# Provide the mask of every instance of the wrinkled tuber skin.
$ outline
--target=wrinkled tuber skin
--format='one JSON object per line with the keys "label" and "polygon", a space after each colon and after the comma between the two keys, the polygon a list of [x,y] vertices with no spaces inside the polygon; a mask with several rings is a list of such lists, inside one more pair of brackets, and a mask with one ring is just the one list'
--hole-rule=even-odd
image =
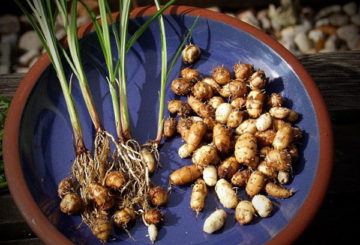
{"label": "wrinkled tuber skin", "polygon": [[232,110],[232,111],[229,115],[227,121],[227,126],[231,128],[237,128],[242,122],[244,113],[242,111],[236,110]]}
{"label": "wrinkled tuber skin", "polygon": [[110,220],[106,212],[102,211],[101,211],[97,213],[94,221],[91,226],[91,229],[94,236],[104,243],[108,241],[111,232],[111,228],[112,229]]}
{"label": "wrinkled tuber skin", "polygon": [[231,129],[225,127],[220,124],[216,124],[213,129],[213,140],[214,144],[220,153],[225,154],[226,154],[230,151],[231,147],[231,139],[232,133]]}
{"label": "wrinkled tuber skin", "polygon": [[164,122],[164,128],[163,130],[165,139],[166,138],[171,138],[174,134],[176,130],[177,124],[177,122],[175,118],[169,117]]}
{"label": "wrinkled tuber skin", "polygon": [[185,117],[187,118],[180,117],[177,126],[177,131],[181,136],[184,140],[186,139],[189,132],[191,126],[194,122],[192,118],[190,117]]}
{"label": "wrinkled tuber skin", "polygon": [[240,136],[237,140],[236,144],[235,145],[235,155],[236,159],[238,162],[249,166],[252,160],[256,157],[257,151],[257,141],[255,136],[249,133],[245,133]]}
{"label": "wrinkled tuber skin", "polygon": [[195,151],[192,157],[192,162],[197,166],[200,168],[202,168],[209,165],[213,165],[217,164],[220,160],[220,158],[217,152],[216,148],[210,145],[204,145]]}
{"label": "wrinkled tuber skin", "polygon": [[253,65],[241,63],[238,63],[233,66],[234,74],[237,80],[238,79],[242,79],[244,80],[248,78],[253,74],[254,70],[254,69]]}
{"label": "wrinkled tuber skin", "polygon": [[290,173],[286,171],[279,171],[277,175],[277,179],[278,181],[281,185],[285,185],[289,183],[290,181]]}
{"label": "wrinkled tuber skin", "polygon": [[218,96],[214,96],[208,101],[208,105],[212,106],[215,109],[217,109],[219,106],[220,105],[223,103],[225,103],[224,99],[222,97]]}
{"label": "wrinkled tuber skin", "polygon": [[236,134],[241,135],[246,133],[255,134],[257,130],[256,125],[256,120],[254,119],[248,119],[244,121],[235,129]]}
{"label": "wrinkled tuber skin", "polygon": [[221,91],[221,87],[213,78],[209,77],[207,77],[202,80],[201,81],[211,86],[213,90],[214,94],[219,93],[220,89]]}
{"label": "wrinkled tuber skin", "polygon": [[283,103],[283,99],[280,95],[276,93],[272,93],[269,97],[267,103],[268,107],[281,107]]}
{"label": "wrinkled tuber skin", "polygon": [[185,78],[177,78],[173,80],[171,84],[171,90],[177,95],[188,95],[191,91],[193,87],[194,83],[190,80]]}
{"label": "wrinkled tuber skin", "polygon": [[156,163],[155,159],[153,155],[148,149],[144,148],[140,150],[140,152],[142,159],[145,163],[148,169],[149,174],[153,173],[155,171],[156,167]]}
{"label": "wrinkled tuber skin", "polygon": [[293,195],[295,193],[291,190],[289,190],[284,187],[279,186],[274,183],[270,182],[269,182],[265,185],[265,189],[266,193],[274,197],[280,198],[284,199],[289,197]]}
{"label": "wrinkled tuber skin", "polygon": [[252,90],[248,95],[247,97],[246,104],[247,111],[250,117],[253,118],[257,118],[261,115],[263,107],[264,95],[260,90]]}
{"label": "wrinkled tuber skin", "polygon": [[232,185],[224,179],[219,179],[216,185],[215,186],[215,191],[219,200],[224,207],[227,208],[231,209],[236,207],[238,203],[238,198],[235,191],[232,189]]}
{"label": "wrinkled tuber skin", "polygon": [[207,129],[206,124],[202,121],[198,121],[194,123],[190,127],[189,131],[185,140],[187,144],[185,144],[179,148],[179,155],[182,159],[183,158],[190,156],[192,152],[196,150],[202,139]]}
{"label": "wrinkled tuber skin", "polygon": [[291,160],[292,164],[297,162],[299,158],[299,153],[297,148],[295,144],[292,144],[288,147],[288,151],[291,157]]}
{"label": "wrinkled tuber skin", "polygon": [[266,82],[266,78],[265,74],[263,70],[259,70],[252,74],[248,80],[250,87],[252,90],[257,89],[262,90],[260,89],[264,89]]}
{"label": "wrinkled tuber skin", "polygon": [[291,126],[288,125],[281,128],[277,131],[273,141],[273,145],[274,149],[282,150],[288,147],[292,140],[292,130]]}
{"label": "wrinkled tuber skin", "polygon": [[247,93],[247,86],[245,81],[241,80],[234,80],[228,84],[230,93],[232,98],[244,97]]}
{"label": "wrinkled tuber skin", "polygon": [[187,67],[183,69],[180,73],[181,77],[189,80],[193,82],[197,82],[200,78],[200,74],[197,69],[192,69],[189,67]]}
{"label": "wrinkled tuber skin", "polygon": [[204,167],[203,172],[203,178],[206,184],[206,185],[211,186],[215,186],[217,181],[217,171],[215,166],[211,165]]}
{"label": "wrinkled tuber skin", "polygon": [[244,201],[239,202],[236,208],[235,213],[235,217],[238,222],[242,225],[248,224],[252,221],[255,214],[255,210],[251,202],[247,200],[242,200]]}
{"label": "wrinkled tuber skin", "polygon": [[120,189],[124,184],[126,180],[125,177],[121,171],[112,171],[106,176],[105,181],[105,186],[116,190]]}
{"label": "wrinkled tuber skin", "polygon": [[205,104],[193,96],[189,96],[188,99],[188,103],[193,111],[198,115],[201,117],[205,118],[208,117],[213,117],[214,115],[215,110],[209,105]]}
{"label": "wrinkled tuber skin", "polygon": [[75,193],[67,193],[63,198],[60,203],[60,210],[64,213],[70,215],[77,213],[82,210],[83,204],[83,203],[80,197],[80,196]]}
{"label": "wrinkled tuber skin", "polygon": [[117,210],[114,214],[112,218],[115,225],[120,228],[126,229],[129,223],[135,220],[136,219],[136,215],[135,211],[131,208],[125,208],[121,210]]}
{"label": "wrinkled tuber skin", "polygon": [[235,173],[239,170],[240,166],[235,157],[229,157],[223,161],[218,168],[218,174],[219,178],[223,178],[228,180],[232,180],[231,179]]}
{"label": "wrinkled tuber skin", "polygon": [[225,211],[221,209],[218,209],[215,211],[205,220],[203,228],[203,231],[207,233],[212,233],[222,228],[226,220],[227,216],[226,212]]}
{"label": "wrinkled tuber skin", "polygon": [[149,211],[145,212],[144,217],[145,221],[149,224],[152,224],[157,225],[163,221],[164,220],[164,216],[162,212],[158,209],[150,209]]}
{"label": "wrinkled tuber skin", "polygon": [[202,211],[205,205],[205,199],[208,192],[207,187],[204,180],[200,178],[195,182],[193,188],[190,201],[190,206],[196,213],[196,217],[198,217],[199,212]]}
{"label": "wrinkled tuber skin", "polygon": [[270,113],[265,113],[259,116],[256,120],[256,127],[258,131],[264,131],[268,129],[269,129],[272,124],[272,119]]}
{"label": "wrinkled tuber skin", "polygon": [[211,86],[201,81],[199,82],[197,82],[192,89],[192,92],[195,97],[201,100],[207,100],[213,97],[213,90]]}
{"label": "wrinkled tuber skin", "polygon": [[274,130],[270,129],[269,129],[265,131],[257,131],[255,134],[255,136],[257,140],[258,144],[260,147],[267,146],[272,146],[276,133]]}
{"label": "wrinkled tuber skin", "polygon": [[115,202],[114,196],[110,193],[109,189],[108,189],[105,187],[95,183],[93,183],[89,185],[87,189],[91,197],[97,205],[98,206],[100,210],[108,210],[110,209],[114,206]]}
{"label": "wrinkled tuber skin", "polygon": [[168,197],[167,193],[163,188],[159,186],[155,186],[150,189],[148,195],[149,193],[149,198],[151,202],[154,206],[162,206],[166,205],[168,201]]}
{"label": "wrinkled tuber skin", "polygon": [[257,194],[264,188],[266,181],[266,179],[264,175],[259,171],[256,171],[252,173],[249,178],[245,189],[247,194],[252,197],[253,196]]}
{"label": "wrinkled tuber skin", "polygon": [[190,44],[186,46],[182,52],[182,59],[185,64],[193,64],[198,58],[199,60],[200,54],[201,56],[201,51],[199,47],[193,44]]}
{"label": "wrinkled tuber skin", "polygon": [[62,198],[67,194],[76,192],[75,191],[75,190],[72,179],[69,177],[62,179],[58,185],[58,195],[61,199]]}
{"label": "wrinkled tuber skin", "polygon": [[269,151],[265,158],[265,161],[267,165],[274,168],[278,171],[287,171],[290,169],[291,165],[291,156],[286,149],[282,150],[279,150],[276,149]]}
{"label": "wrinkled tuber skin", "polygon": [[169,178],[170,180],[170,184],[177,185],[185,185],[189,184],[193,182],[200,177],[202,173],[200,169],[195,165],[188,165],[190,166],[185,166],[181,168],[176,170],[172,173],[171,173]]}
{"label": "wrinkled tuber skin", "polygon": [[220,123],[226,123],[233,109],[231,105],[232,104],[226,103],[221,103],[217,108],[215,112],[215,120]]}
{"label": "wrinkled tuber skin", "polygon": [[290,121],[290,122],[294,122],[298,120],[298,114],[294,111],[288,108],[284,107],[272,107],[271,109],[270,107],[269,113],[270,113],[272,117],[279,119],[284,119]]}
{"label": "wrinkled tuber skin", "polygon": [[238,97],[240,98],[236,98],[231,101],[231,104],[233,108],[239,109],[243,109],[246,105],[246,98]]}
{"label": "wrinkled tuber skin", "polygon": [[168,103],[168,109],[171,114],[176,114],[181,117],[183,116],[187,116],[191,114],[191,108],[189,104],[185,102],[178,100],[173,100]]}
{"label": "wrinkled tuber skin", "polygon": [[267,165],[265,161],[264,161],[260,163],[257,168],[258,170],[259,171],[268,178],[271,179],[273,179],[277,177],[277,172],[275,168],[274,170],[274,168]]}
{"label": "wrinkled tuber skin", "polygon": [[234,174],[231,179],[231,182],[233,185],[241,187],[242,186],[246,186],[246,184],[252,172],[250,169],[246,169],[239,171]]}
{"label": "wrinkled tuber skin", "polygon": [[213,69],[212,74],[213,79],[219,84],[222,85],[224,85],[230,82],[231,78],[231,73],[226,67],[222,66],[218,66]]}
{"label": "wrinkled tuber skin", "polygon": [[257,195],[253,197],[252,202],[253,206],[259,215],[263,218],[270,216],[273,207],[272,203],[270,199],[263,195]]}

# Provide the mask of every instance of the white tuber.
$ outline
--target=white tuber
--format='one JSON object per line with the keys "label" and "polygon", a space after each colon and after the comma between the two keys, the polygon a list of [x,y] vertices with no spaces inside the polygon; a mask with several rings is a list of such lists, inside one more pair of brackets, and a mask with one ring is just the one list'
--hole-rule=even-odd
{"label": "white tuber", "polygon": [[152,243],[154,243],[158,234],[158,232],[157,228],[154,224],[150,224],[148,227],[148,236]]}
{"label": "white tuber", "polygon": [[255,209],[260,216],[264,218],[270,216],[272,209],[272,203],[270,199],[263,195],[259,194],[260,195],[255,195],[252,200],[252,203]]}
{"label": "white tuber", "polygon": [[224,224],[227,217],[227,215],[225,211],[221,209],[219,209],[215,211],[205,220],[203,228],[203,231],[207,233],[212,233],[218,230],[223,227]]}
{"label": "white tuber", "polygon": [[215,166],[210,165],[210,166],[205,167],[203,171],[203,178],[205,182],[208,186],[215,186],[217,181],[217,171]]}

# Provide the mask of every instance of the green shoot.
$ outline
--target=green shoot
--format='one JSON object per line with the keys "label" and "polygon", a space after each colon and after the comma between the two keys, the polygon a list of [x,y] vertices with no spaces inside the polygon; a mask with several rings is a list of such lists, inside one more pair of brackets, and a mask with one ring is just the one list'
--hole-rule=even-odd
{"label": "green shoot", "polygon": [[[164,24],[162,16],[160,16],[159,19],[161,39],[161,43],[162,47],[161,49],[162,57],[161,83],[159,98],[159,106],[158,123],[157,134],[155,142],[160,143],[162,138],[163,128],[164,117],[165,97],[165,90],[168,78],[182,50],[190,36],[197,22],[199,17],[197,17],[188,32],[185,38],[178,48],[171,62],[169,69],[167,71],[167,51],[166,36]],[[158,9],[159,7],[158,0],[155,0],[155,3]]]}
{"label": "green shoot", "polygon": [[38,35],[52,63],[58,77],[65,100],[69,115],[73,130],[75,141],[76,153],[78,154],[82,153],[85,149],[82,132],[76,109],[73,100],[68,84],[65,74],[58,47],[58,42],[55,36],[54,25],[54,18],[52,17],[53,13],[51,11],[50,1],[47,0],[46,3],[42,0],[28,0],[26,1],[28,5],[33,12],[35,17],[31,15],[19,0],[14,0],[21,9],[29,20],[30,24],[31,24]]}
{"label": "green shoot", "polygon": [[77,1],[73,0],[71,6],[71,17],[69,21],[68,17],[68,13],[67,0],[55,0],[57,8],[64,24],[64,28],[67,34],[67,38],[71,59],[67,54],[65,49],[60,44],[59,46],[73,71],[76,76],[77,76],[82,94],[89,113],[96,130],[97,131],[102,131],[103,129],[102,125],[97,112],[85,73],[82,63],[79,46],[79,42],[77,36],[77,26],[76,22],[77,14]]}

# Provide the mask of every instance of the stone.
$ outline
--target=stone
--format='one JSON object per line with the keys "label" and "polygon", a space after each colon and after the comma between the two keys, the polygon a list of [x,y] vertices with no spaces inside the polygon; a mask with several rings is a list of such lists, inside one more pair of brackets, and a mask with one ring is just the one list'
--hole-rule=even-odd
{"label": "stone", "polygon": [[252,10],[246,10],[241,12],[240,12],[236,14],[237,18],[249,24],[258,28],[259,28],[259,22],[254,14],[254,11]]}
{"label": "stone", "polygon": [[209,7],[206,9],[212,11],[217,12],[221,12],[220,8],[217,6],[212,6],[210,7]]}
{"label": "stone", "polygon": [[357,8],[357,4],[354,2],[350,2],[346,4],[345,4],[342,9],[343,9],[343,10],[347,15],[352,16],[356,14]]}
{"label": "stone", "polygon": [[0,64],[0,74],[6,74],[10,73],[10,64]]}
{"label": "stone", "polygon": [[20,25],[19,20],[17,17],[17,16],[7,14],[0,17],[0,33],[3,34],[15,33],[19,32],[20,28]]}
{"label": "stone", "polygon": [[330,35],[325,42],[324,49],[329,52],[333,52],[337,50],[338,42],[338,38],[337,36],[333,34],[334,35]]}
{"label": "stone", "polygon": [[29,68],[27,67],[17,67],[15,70],[16,73],[27,73],[29,70]]}
{"label": "stone", "polygon": [[33,58],[34,58],[40,55],[39,51],[37,50],[29,50],[18,58],[18,63],[23,66],[27,66]]}
{"label": "stone", "polygon": [[295,45],[294,38],[285,37],[279,40],[279,42],[288,50],[294,54],[297,52],[296,43]]}
{"label": "stone", "polygon": [[314,14],[314,10],[312,8],[308,7],[303,7],[301,10],[301,16],[303,16],[303,17],[308,19],[312,19]]}
{"label": "stone", "polygon": [[335,34],[338,28],[333,26],[328,25],[326,26],[320,26],[316,27],[317,30],[321,30],[324,34],[329,35]]}
{"label": "stone", "polygon": [[295,28],[295,33],[304,32],[309,32],[307,31],[311,30],[312,26],[311,22],[309,20],[305,19],[303,19],[300,25],[296,25]]}
{"label": "stone", "polygon": [[313,46],[311,41],[308,37],[306,33],[302,32],[296,34],[294,40],[299,50],[304,53],[310,50]]}
{"label": "stone", "polygon": [[330,22],[328,18],[322,18],[324,19],[320,19],[315,22],[315,25],[316,27],[321,26],[325,26],[330,24]]}
{"label": "stone", "polygon": [[347,15],[341,14],[334,14],[329,17],[329,21],[330,25],[337,26],[342,26],[348,24],[349,21],[349,17]]}
{"label": "stone", "polygon": [[315,43],[317,43],[320,39],[324,39],[324,33],[320,30],[314,29],[310,31],[309,30],[308,36],[310,40],[311,40]]}
{"label": "stone", "polygon": [[88,23],[89,21],[90,23],[90,18],[87,16],[78,16],[77,19],[77,27],[80,27]]}
{"label": "stone", "polygon": [[351,16],[351,22],[356,25],[360,26],[360,12],[359,14]]}
{"label": "stone", "polygon": [[18,47],[23,50],[27,51],[32,50],[40,50],[42,46],[42,44],[35,31],[27,31],[20,37]]}
{"label": "stone", "polygon": [[343,26],[338,29],[336,33],[338,37],[346,42],[349,49],[353,50],[357,48],[357,44],[360,39],[360,28],[356,26],[352,25],[346,25],[348,26]]}
{"label": "stone", "polygon": [[263,30],[269,30],[271,28],[271,24],[270,20],[267,15],[267,9],[264,9],[257,12],[257,18],[259,21]]}
{"label": "stone", "polygon": [[291,38],[293,39],[295,35],[295,27],[293,26],[289,26],[284,28],[280,31],[280,34],[283,40],[284,39]]}
{"label": "stone", "polygon": [[330,5],[332,6],[328,6],[323,8],[319,11],[318,12],[315,17],[315,19],[318,19],[316,20],[323,18],[332,14],[341,12],[342,8],[340,5]]}
{"label": "stone", "polygon": [[274,29],[283,26],[295,25],[297,21],[297,15],[295,3],[293,1],[283,0],[281,2],[281,6],[277,8],[272,4],[269,5],[269,8],[268,15],[274,28]]}
{"label": "stone", "polygon": [[3,35],[2,34],[1,43],[5,43],[10,45],[12,49],[13,48],[17,45],[16,44],[18,39],[18,34],[16,33],[10,33],[12,34],[7,34]]}

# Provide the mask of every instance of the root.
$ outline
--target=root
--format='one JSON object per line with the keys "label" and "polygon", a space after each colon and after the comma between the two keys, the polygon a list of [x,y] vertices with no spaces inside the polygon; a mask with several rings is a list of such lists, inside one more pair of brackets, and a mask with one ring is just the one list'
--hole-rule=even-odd
{"label": "root", "polygon": [[110,150],[110,140],[105,131],[98,131],[96,135],[94,142],[94,153],[95,165],[98,173],[97,182],[101,184],[104,184],[105,177],[108,170],[110,168],[108,158]]}

